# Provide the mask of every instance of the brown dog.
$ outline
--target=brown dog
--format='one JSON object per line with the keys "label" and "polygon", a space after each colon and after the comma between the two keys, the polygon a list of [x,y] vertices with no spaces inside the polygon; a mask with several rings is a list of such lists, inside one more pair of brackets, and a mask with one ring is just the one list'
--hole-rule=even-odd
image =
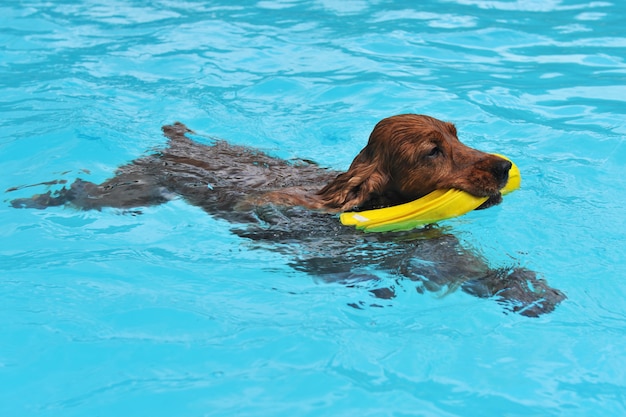
{"label": "brown dog", "polygon": [[[332,213],[389,206],[411,201],[437,189],[457,188],[488,199],[482,208],[501,202],[500,189],[507,183],[510,161],[465,146],[458,140],[454,125],[427,116],[406,114],[384,119],[376,125],[367,144],[344,174],[326,170],[306,161],[285,161],[245,147],[234,146],[220,140],[208,146],[191,140],[186,134],[193,133],[180,123],[162,127],[170,145],[158,153],[140,158],[120,168],[114,177],[100,184],[77,180],[68,188],[11,201],[14,207],[42,208],[67,204],[83,209],[98,209],[109,207],[128,209],[160,204],[178,197],[236,225],[234,230],[238,235],[258,241],[271,241],[292,256],[294,267],[330,281],[341,281],[350,285],[364,282],[378,298],[391,298],[394,290],[384,277],[392,272],[421,283],[418,289],[434,290],[461,287],[464,291],[480,297],[493,297],[510,309],[532,317],[550,311],[566,296],[551,288],[531,271],[520,268],[490,269],[480,257],[463,248],[453,236],[428,228],[410,233],[365,234],[341,225]],[[293,251],[294,240],[307,248]]]}

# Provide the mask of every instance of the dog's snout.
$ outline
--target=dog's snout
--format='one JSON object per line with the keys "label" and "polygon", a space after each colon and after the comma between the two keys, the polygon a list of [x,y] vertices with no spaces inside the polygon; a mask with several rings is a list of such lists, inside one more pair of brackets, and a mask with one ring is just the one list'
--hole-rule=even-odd
{"label": "dog's snout", "polygon": [[498,182],[506,183],[508,179],[509,171],[513,165],[509,160],[501,159],[494,163],[492,168],[492,172],[494,176]]}

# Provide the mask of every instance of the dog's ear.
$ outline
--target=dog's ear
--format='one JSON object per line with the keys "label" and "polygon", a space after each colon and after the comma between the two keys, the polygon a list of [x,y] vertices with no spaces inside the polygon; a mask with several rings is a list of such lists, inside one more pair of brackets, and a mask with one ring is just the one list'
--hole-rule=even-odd
{"label": "dog's ear", "polygon": [[321,190],[318,192],[322,205],[325,207],[342,211],[350,210],[360,206],[364,203],[383,192],[389,180],[389,176],[382,170],[378,158],[370,156],[367,148],[364,148],[354,160],[348,171],[339,175]]}

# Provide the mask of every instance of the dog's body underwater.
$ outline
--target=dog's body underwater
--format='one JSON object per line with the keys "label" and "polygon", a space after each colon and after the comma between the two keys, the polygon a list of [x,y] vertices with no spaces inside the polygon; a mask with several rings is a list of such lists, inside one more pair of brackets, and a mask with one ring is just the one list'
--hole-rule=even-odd
{"label": "dog's body underwater", "polygon": [[439,188],[459,188],[476,195],[489,197],[489,205],[500,202],[499,190],[506,184],[509,162],[460,144],[453,125],[425,116],[401,115],[385,119],[376,126],[367,145],[345,173],[323,169],[308,161],[286,161],[246,147],[234,146],[220,140],[208,145],[193,141],[187,135],[190,131],[180,123],[162,127],[169,145],[159,152],[135,160],[119,169],[114,177],[100,184],[79,180],[60,190],[12,200],[11,204],[17,208],[43,208],[68,204],[81,209],[99,209],[106,207],[129,209],[160,204],[179,197],[215,216],[232,222],[234,233],[249,239],[273,242],[292,259],[293,267],[329,281],[355,285],[362,283],[380,300],[394,297],[394,277],[418,282],[417,290],[436,291],[459,288],[475,296],[494,299],[510,310],[532,317],[551,312],[565,297],[561,292],[550,287],[532,271],[522,268],[492,268],[478,255],[461,245],[454,236],[432,227],[401,233],[366,234],[341,225],[334,213],[350,209],[365,209],[393,205],[413,200]]}

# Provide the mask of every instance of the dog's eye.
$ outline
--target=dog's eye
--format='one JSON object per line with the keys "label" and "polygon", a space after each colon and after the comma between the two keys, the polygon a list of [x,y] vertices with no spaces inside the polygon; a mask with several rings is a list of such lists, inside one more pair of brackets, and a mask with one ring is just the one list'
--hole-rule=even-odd
{"label": "dog's eye", "polygon": [[438,147],[440,146],[435,146],[427,152],[427,157],[432,158],[439,156],[441,153],[441,149]]}

